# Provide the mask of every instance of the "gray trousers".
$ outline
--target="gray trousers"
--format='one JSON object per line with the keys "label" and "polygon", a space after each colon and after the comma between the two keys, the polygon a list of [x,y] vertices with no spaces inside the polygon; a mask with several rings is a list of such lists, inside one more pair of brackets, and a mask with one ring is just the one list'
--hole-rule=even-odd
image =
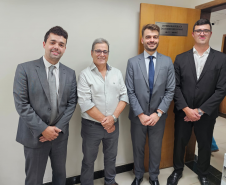
{"label": "gray trousers", "polygon": [[42,185],[43,183],[43,178],[48,158],[48,156],[50,157],[52,170],[52,184],[55,185],[65,185],[66,181],[66,168],[65,168],[67,152],[67,144],[68,140],[66,139],[67,140],[58,141],[59,139],[58,138],[52,141],[48,141],[44,142],[42,147],[38,148],[29,148],[25,146],[24,147],[24,153],[26,162],[25,167],[26,177],[25,181],[25,185]]}
{"label": "gray trousers", "polygon": [[144,164],[144,158],[145,148],[146,136],[148,133],[149,153],[149,175],[151,180],[158,180],[159,170],[159,166],[161,158],[161,152],[163,133],[164,135],[165,123],[166,115],[162,115],[164,116],[157,122],[155,126],[143,126],[141,123],[139,124],[131,122],[131,132],[133,148],[134,161],[134,165],[135,169],[134,168],[135,175],[138,179],[142,178],[145,171]]}
{"label": "gray trousers", "polygon": [[115,183],[115,179],[116,173],[115,165],[117,153],[118,143],[119,130],[119,126],[118,122],[115,123],[115,127],[116,127],[115,131],[111,133],[107,133],[107,132],[100,123],[85,119],[82,119],[82,124],[81,135],[83,139],[82,147],[83,155],[84,155],[82,163],[81,176],[80,181],[81,179],[81,185],[93,185],[94,169],[94,163],[97,157],[99,145],[102,140],[103,145],[104,161],[105,183],[108,185]]}

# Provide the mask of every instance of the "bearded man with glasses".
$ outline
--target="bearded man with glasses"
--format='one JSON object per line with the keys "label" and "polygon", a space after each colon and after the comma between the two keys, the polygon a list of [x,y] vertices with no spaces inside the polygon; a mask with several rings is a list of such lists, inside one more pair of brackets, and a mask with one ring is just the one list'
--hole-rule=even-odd
{"label": "bearded man with glasses", "polygon": [[175,126],[174,158],[173,156],[174,166],[174,170],[167,180],[167,185],[176,185],[182,176],[184,165],[184,158],[185,148],[189,141],[193,127],[194,125],[194,130],[198,144],[198,160],[197,164],[198,178],[201,184],[202,185],[209,185],[209,181],[207,177],[210,165],[211,147],[214,126],[218,115],[218,108],[226,93],[226,55],[209,47],[209,41],[212,34],[210,21],[206,19],[200,19],[194,24],[192,36],[193,36],[195,42],[194,47],[190,50],[177,56],[174,64],[176,80],[176,85],[174,98]]}
{"label": "bearded man with glasses", "polygon": [[127,90],[122,77],[121,71],[111,66],[107,63],[109,54],[109,44],[107,40],[100,38],[94,41],[92,45],[91,55],[93,59],[92,64],[81,72],[78,82],[78,102],[81,108],[82,124],[81,135],[83,140],[82,147],[84,157],[83,157],[81,173],[81,185],[93,185],[94,163],[97,157],[100,142],[102,141],[103,146],[105,173],[105,185],[118,185],[115,181],[116,172],[115,165],[117,153],[119,130],[119,123],[118,118],[128,102]]}

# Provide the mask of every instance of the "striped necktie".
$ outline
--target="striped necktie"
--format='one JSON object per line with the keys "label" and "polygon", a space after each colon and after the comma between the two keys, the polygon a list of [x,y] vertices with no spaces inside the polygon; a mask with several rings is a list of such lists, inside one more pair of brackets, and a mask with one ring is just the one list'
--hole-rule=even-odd
{"label": "striped necktie", "polygon": [[52,65],[49,68],[48,76],[49,88],[50,92],[51,108],[51,118],[49,126],[50,125],[51,125],[56,118],[57,116],[57,95],[56,80],[55,76],[53,72],[53,71],[56,67]]}

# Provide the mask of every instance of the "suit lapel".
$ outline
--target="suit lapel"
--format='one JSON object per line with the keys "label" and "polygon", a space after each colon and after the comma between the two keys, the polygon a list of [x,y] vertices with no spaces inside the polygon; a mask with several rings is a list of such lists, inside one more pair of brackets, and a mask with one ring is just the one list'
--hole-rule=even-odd
{"label": "suit lapel", "polygon": [[160,69],[162,65],[161,58],[161,53],[160,55],[157,51],[157,55],[155,67],[154,83],[154,85],[157,79],[157,77],[159,73]]}
{"label": "suit lapel", "polygon": [[36,66],[36,70],[41,84],[46,95],[49,102],[50,104],[51,100],[50,102],[50,96],[49,85],[47,79],[46,70],[44,64],[44,62],[42,56],[39,60],[38,62],[37,60]]}
{"label": "suit lapel", "polygon": [[145,61],[144,57],[144,53],[141,53],[138,58],[139,62],[138,60],[138,65],[139,65],[144,78],[147,85],[149,88],[149,85],[147,73]]}
{"label": "suit lapel", "polygon": [[198,80],[198,83],[200,81],[205,74],[209,67],[212,62],[212,59],[213,61],[215,54],[214,56],[214,52],[211,48],[210,51],[210,52],[208,56],[205,64],[201,74]]}
{"label": "suit lapel", "polygon": [[189,65],[192,71],[193,75],[193,76],[195,79],[196,82],[197,80],[197,76],[195,64],[193,52],[193,49],[191,49],[188,53],[188,57]]}
{"label": "suit lapel", "polygon": [[64,90],[65,85],[66,81],[66,72],[64,67],[60,62],[59,69],[59,97],[58,101],[59,99],[58,106],[59,106],[61,101]]}

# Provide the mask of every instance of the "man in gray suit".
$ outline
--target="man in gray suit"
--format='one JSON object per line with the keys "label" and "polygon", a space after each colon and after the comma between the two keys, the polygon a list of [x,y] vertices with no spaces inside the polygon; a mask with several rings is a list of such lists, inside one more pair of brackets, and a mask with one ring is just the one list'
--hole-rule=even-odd
{"label": "man in gray suit", "polygon": [[142,33],[142,37],[141,41],[144,46],[144,52],[141,54],[132,58],[128,62],[126,76],[126,83],[130,104],[129,118],[131,121],[131,132],[133,148],[135,172],[135,178],[132,185],[138,185],[143,181],[144,167],[144,151],[146,138],[146,134],[148,134],[149,148],[149,181],[151,185],[159,185],[158,179],[159,171],[159,166],[161,158],[161,148],[168,108],[173,98],[175,86],[175,75],[172,60],[168,57],[161,54],[156,51],[159,43],[159,33],[160,29],[157,25],[151,24],[143,26]]}
{"label": "man in gray suit", "polygon": [[43,47],[45,50],[45,55],[39,59],[32,61],[20,64],[17,67],[14,82],[13,91],[16,109],[20,117],[17,134],[16,141],[24,145],[24,153],[26,162],[25,167],[26,176],[25,185],[43,185],[43,178],[47,162],[49,155],[53,172],[52,185],[65,185],[66,179],[66,171],[65,167],[67,150],[68,132],[69,122],[75,109],[77,101],[76,88],[76,78],[74,70],[71,69],[60,63],[59,61],[65,51],[68,36],[67,32],[60,27],[57,26],[50,29],[46,34],[44,38]]}

